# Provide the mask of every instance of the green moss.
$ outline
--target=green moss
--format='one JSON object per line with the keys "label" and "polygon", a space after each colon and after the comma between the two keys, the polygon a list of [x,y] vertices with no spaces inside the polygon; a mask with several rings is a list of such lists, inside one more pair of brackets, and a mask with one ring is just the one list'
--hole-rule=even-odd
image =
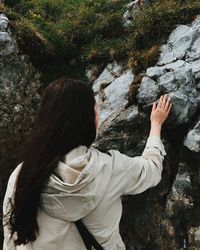
{"label": "green moss", "polygon": [[[81,68],[80,65],[84,66],[87,59],[91,57],[91,54],[96,55],[95,61],[108,59],[109,55],[109,51],[114,49],[113,46],[120,43],[120,37],[124,32],[121,22],[121,17],[123,13],[125,4],[128,0],[113,1],[99,0],[95,1],[87,0],[78,1],[74,0],[69,1],[61,0],[42,0],[38,1],[34,0],[28,1],[21,0],[17,1],[7,1],[6,12],[18,13],[18,18],[10,19],[15,21],[12,27],[15,29],[20,48],[24,53],[29,54],[34,64],[42,71],[45,76],[48,69],[51,69],[49,78],[54,78],[61,73],[65,75],[74,70],[69,70],[70,66],[70,61],[75,58],[77,63],[74,74],[84,76],[84,68]],[[115,54],[121,55],[121,51]],[[102,58],[99,54],[104,55]],[[92,52],[97,51],[97,53]]]}
{"label": "green moss", "polygon": [[131,67],[136,75],[137,75],[144,71],[148,68],[154,65],[158,61],[159,53],[160,46],[156,45],[148,49],[149,48],[140,51],[134,50],[132,50],[129,54],[129,61],[128,63],[130,69]]}
{"label": "green moss", "polygon": [[[8,15],[12,25],[16,32],[20,47],[23,52],[30,55],[33,62],[40,70],[47,79],[53,79],[62,74],[72,74],[84,77],[84,67],[88,62],[95,63],[105,62],[114,59],[119,60],[125,57],[129,58],[129,66],[137,73],[154,64],[157,59],[159,51],[159,46],[166,41],[167,37],[177,24],[181,24],[190,23],[196,14],[200,14],[200,2],[197,0],[193,0],[183,2],[172,0],[162,0],[156,1],[150,6],[144,8],[139,16],[134,21],[132,25],[128,29],[124,29],[122,25],[122,16],[125,10],[125,4],[129,3],[129,0],[67,0],[17,0],[19,1],[9,0],[6,6],[1,5],[0,9]],[[75,63],[71,63],[72,59]]]}
{"label": "green moss", "polygon": [[145,71],[148,67],[153,66],[157,62],[159,54],[159,48],[161,44],[165,43],[169,35],[176,26],[180,24],[184,24],[191,23],[194,19],[200,12],[200,1],[186,1],[184,4],[178,1],[170,0],[163,0],[161,1],[156,1],[153,5],[149,7],[144,9],[141,14],[134,22],[128,31],[130,32],[127,41],[127,47],[129,51],[129,68],[130,66],[137,75],[140,72]]}
{"label": "green moss", "polygon": [[156,44],[160,44],[166,41],[167,38],[173,29],[179,24],[183,24],[190,23],[194,15],[200,14],[200,1],[188,1],[185,3],[183,3],[171,0],[165,1],[167,0],[163,0],[157,2],[150,7],[144,9],[139,17],[135,21],[130,29],[129,44],[128,46],[133,48],[137,50],[141,50],[152,47]]}

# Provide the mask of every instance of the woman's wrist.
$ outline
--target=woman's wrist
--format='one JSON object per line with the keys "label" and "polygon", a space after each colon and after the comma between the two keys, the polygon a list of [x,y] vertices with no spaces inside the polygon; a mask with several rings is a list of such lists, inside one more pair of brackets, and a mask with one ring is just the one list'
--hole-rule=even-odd
{"label": "woman's wrist", "polygon": [[161,132],[162,124],[161,124],[157,122],[151,122],[150,136],[156,136],[160,138],[161,136]]}

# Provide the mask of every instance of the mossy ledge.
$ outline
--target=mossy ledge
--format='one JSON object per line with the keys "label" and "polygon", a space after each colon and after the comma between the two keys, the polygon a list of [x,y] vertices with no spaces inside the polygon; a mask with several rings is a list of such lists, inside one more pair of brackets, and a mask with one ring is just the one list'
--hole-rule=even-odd
{"label": "mossy ledge", "polygon": [[28,1],[22,0],[16,1],[10,0],[0,6],[0,11],[5,13],[10,18],[10,27],[14,30],[21,52],[29,55],[33,63],[39,70],[42,74],[42,81],[46,83],[64,74],[85,78],[85,68],[88,63],[97,64],[104,63],[114,60],[120,60],[126,58],[128,63],[127,65],[137,75],[156,62],[159,54],[159,47],[167,38],[176,25],[190,23],[200,12],[200,2],[197,0],[184,1],[166,0],[155,1],[150,5],[144,8],[140,14],[129,28],[125,29],[122,24],[122,15],[126,9],[125,5],[131,1],[125,0],[98,0],[94,1],[88,0],[72,1],[56,0],[32,0]]}

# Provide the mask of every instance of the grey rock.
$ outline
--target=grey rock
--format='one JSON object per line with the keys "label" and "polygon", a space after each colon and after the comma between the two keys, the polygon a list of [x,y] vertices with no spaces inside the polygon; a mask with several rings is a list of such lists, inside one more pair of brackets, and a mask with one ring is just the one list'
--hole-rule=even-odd
{"label": "grey rock", "polygon": [[0,31],[7,31],[8,27],[9,20],[8,19],[2,12],[0,15]]}
{"label": "grey rock", "polygon": [[170,70],[170,71],[180,68],[187,66],[187,63],[183,60],[177,60],[177,61],[164,65],[164,69],[166,70]]}
{"label": "grey rock", "polygon": [[193,129],[190,130],[186,136],[184,140],[184,145],[190,150],[194,152],[200,152],[200,120],[199,120]]}
{"label": "grey rock", "polygon": [[158,65],[162,65],[165,64],[170,63],[179,59],[183,59],[187,52],[190,50],[194,40],[198,34],[197,30],[189,26],[185,25],[179,25],[171,34],[168,40],[167,44],[163,45],[161,48],[161,53]]}
{"label": "grey rock", "polygon": [[157,79],[160,75],[161,76],[167,72],[165,68],[164,67],[160,67],[156,66],[155,67],[151,67],[147,69],[146,74],[147,76],[153,79]]}
{"label": "grey rock", "polygon": [[176,178],[174,179],[173,184],[167,197],[166,205],[165,207],[166,217],[165,221],[170,225],[170,228],[164,227],[168,230],[167,235],[174,242],[174,237],[178,237],[179,247],[171,248],[174,243],[170,242],[171,249],[183,249],[188,247],[188,233],[186,229],[191,224],[190,220],[194,206],[194,202],[192,194],[193,194],[193,190],[191,178],[190,174],[188,171],[188,165],[185,161],[181,159],[179,163],[178,169],[178,173],[176,174]]}
{"label": "grey rock", "polygon": [[16,44],[14,40],[13,40],[11,36],[8,32],[3,31],[1,32],[0,33],[0,56],[4,56],[9,55],[16,52]]}
{"label": "grey rock", "polygon": [[95,142],[95,146],[104,151],[111,149],[117,149],[125,153],[125,152],[129,155],[134,156],[140,152],[141,152],[144,147],[147,136],[148,127],[143,127],[143,123],[147,123],[147,118],[144,113],[142,113],[136,105],[131,105],[131,106],[123,110],[113,117],[109,118],[103,122],[102,122],[98,132],[98,136]]}
{"label": "grey rock", "polygon": [[180,169],[173,184],[171,190],[171,192],[168,197],[166,205],[166,212],[168,217],[178,216],[180,210],[185,209],[191,209],[193,206],[193,200],[191,195],[192,193],[192,187],[189,173],[187,172],[179,173],[181,172]]}
{"label": "grey rock", "polygon": [[[173,127],[184,123],[188,123],[192,118],[199,106],[199,96],[194,79],[195,72],[199,71],[198,70],[198,66],[196,64],[196,68],[189,63],[185,63],[179,60],[179,61],[172,63],[166,65],[161,67],[156,66],[151,68],[146,71],[148,75],[150,71],[150,74],[154,79],[157,78],[157,82],[148,77],[143,77],[140,87],[138,91],[137,99],[140,104],[148,105],[157,100],[158,96],[166,92],[171,98],[173,105],[172,111],[167,123]],[[157,76],[163,72],[162,76]],[[170,70],[171,71],[166,73],[166,70]]]}
{"label": "grey rock", "polygon": [[[37,109],[40,101],[40,93],[39,89],[41,86],[40,75],[34,67],[28,57],[18,53],[19,51],[18,47],[13,35],[8,27],[8,19],[2,14],[0,14],[0,117],[1,115],[0,124],[0,169],[1,173],[0,178],[0,189],[5,191],[8,178],[11,172],[21,160],[22,145],[24,145],[25,137],[29,132]],[[0,194],[0,201],[2,201],[4,194],[2,191]]]}
{"label": "grey rock", "polygon": [[160,92],[160,89],[157,83],[152,79],[148,77],[143,77],[140,87],[139,86],[137,97],[138,103],[142,104],[146,104],[147,105],[153,102],[154,101],[156,101]]}
{"label": "grey rock", "polygon": [[106,87],[118,77],[119,77],[122,72],[123,68],[123,66],[118,64],[115,62],[108,64],[107,66],[95,81],[94,80],[93,86],[93,90],[95,94],[98,92],[102,89]]}
{"label": "grey rock", "polygon": [[170,72],[168,73],[167,73],[159,77],[158,82],[158,84],[161,88],[163,92],[169,92],[174,90],[178,90],[176,89],[180,86],[175,82],[175,77],[174,72]]}
{"label": "grey rock", "polygon": [[146,75],[151,78],[155,80],[157,80],[158,77],[163,76],[163,75],[169,73],[167,72],[171,72],[180,68],[186,67],[188,64],[188,69],[190,69],[192,68],[190,64],[185,62],[186,61],[181,60],[177,60],[177,61],[170,63],[167,64],[162,66],[156,66],[148,68],[146,72]]}
{"label": "grey rock", "polygon": [[177,59],[173,51],[170,47],[171,46],[167,44],[163,44],[165,45],[162,45],[160,49],[161,53],[160,54],[160,58],[158,62],[157,61],[157,65],[161,66],[172,62],[176,61]]}
{"label": "grey rock", "polygon": [[128,28],[134,21],[141,12],[143,7],[144,7],[149,4],[149,0],[145,0],[142,2],[138,0],[134,0],[136,1],[131,1],[131,2],[125,5],[126,10],[127,9],[123,15],[122,19],[122,23],[125,28]]}
{"label": "grey rock", "polygon": [[87,68],[85,71],[85,75],[90,82],[92,82],[94,80],[93,75],[93,69],[91,69]]}
{"label": "grey rock", "polygon": [[196,80],[200,80],[200,58],[199,60],[191,61],[190,62],[186,64],[186,68],[188,68],[192,70],[193,76]]}
{"label": "grey rock", "polygon": [[181,86],[185,85],[190,82],[193,81],[193,77],[192,70],[190,69],[180,68],[176,70],[165,74],[158,78],[158,85],[159,85],[161,90],[166,93],[171,92],[175,90],[175,91]]}
{"label": "grey rock", "polygon": [[[133,23],[135,18],[137,18],[138,14],[139,16],[141,12],[141,8],[144,6],[141,5],[139,0],[134,0],[136,1],[133,1],[125,6],[127,10],[125,12],[123,15],[122,19],[122,23],[125,28],[127,28]],[[144,5],[148,4],[148,1],[144,1]]]}
{"label": "grey rock", "polygon": [[0,56],[4,56],[19,52],[18,51],[18,48],[16,42],[13,38],[11,33],[8,27],[8,19],[4,14],[0,14]]}
{"label": "grey rock", "polygon": [[140,87],[138,90],[138,102],[147,105],[152,101],[153,101],[162,94],[167,94],[171,97],[173,104],[172,113],[171,111],[170,117],[167,122],[172,127],[190,122],[197,111],[200,107],[199,82],[200,82],[200,32],[199,34],[200,27],[200,23],[198,20],[189,25],[179,25],[171,34],[166,44],[161,47],[161,53],[159,61],[155,67],[147,68],[146,75],[155,81],[151,80],[147,81],[148,78],[144,77]]}
{"label": "grey rock", "polygon": [[[191,61],[198,60],[200,57],[200,46],[199,48],[200,41],[200,37],[197,38],[199,39],[196,39],[191,48],[189,52],[188,51],[186,56],[187,60],[187,61]],[[200,32],[200,29],[199,30]]]}
{"label": "grey rock", "polygon": [[186,123],[190,122],[197,109],[198,105],[198,101],[196,88],[195,90],[190,93],[189,93],[191,89],[189,86],[185,86],[187,87],[183,87],[179,88],[179,90],[169,93],[169,96],[173,104],[172,110],[169,118],[167,122],[169,124],[173,127],[176,126]]}
{"label": "grey rock", "polygon": [[132,18],[131,14],[129,10],[127,10],[123,15],[122,19],[122,23],[124,27],[124,28],[128,28],[132,23]]}
{"label": "grey rock", "polygon": [[103,63],[102,64],[98,64],[92,65],[91,64],[87,65],[86,69],[85,70],[85,76],[86,76],[88,81],[92,84],[98,77],[102,72],[105,67]]}
{"label": "grey rock", "polygon": [[128,101],[127,96],[131,83],[133,82],[134,76],[131,70],[124,72],[121,76],[115,79],[109,86],[104,89],[102,93],[99,93],[96,97],[99,103],[100,115],[100,123],[102,122],[114,113],[116,115],[127,105]]}
{"label": "grey rock", "polygon": [[200,16],[197,16],[195,20],[192,22],[192,25],[195,29],[196,27],[199,28],[200,26]]}

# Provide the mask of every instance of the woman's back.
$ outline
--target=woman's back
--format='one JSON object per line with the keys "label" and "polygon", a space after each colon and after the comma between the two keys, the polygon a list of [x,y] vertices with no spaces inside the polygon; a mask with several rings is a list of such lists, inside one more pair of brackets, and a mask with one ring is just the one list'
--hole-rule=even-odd
{"label": "woman's back", "polygon": [[107,154],[102,153],[90,146],[95,139],[98,122],[98,115],[93,91],[89,85],[79,80],[63,77],[51,83],[45,90],[39,111],[32,130],[25,145],[23,161],[10,177],[4,201],[4,250],[18,250],[18,246],[25,245],[27,249],[32,250],[46,249],[51,250],[72,250],[85,249],[83,242],[75,226],[75,221],[82,219],[86,226],[103,248],[109,250],[119,250],[126,249],[119,234],[119,223],[122,211],[121,196],[128,194],[138,194],[157,184],[161,180],[162,164],[165,154],[164,147],[160,138],[161,127],[168,115],[171,107],[169,98],[161,96],[158,104],[154,103],[152,109],[150,135],[142,155],[132,158],[112,150]]}
{"label": "woman's back", "polygon": [[[85,249],[84,244],[78,232],[74,222],[82,218],[84,223],[104,249],[110,249],[121,250],[126,248],[119,233],[119,224],[122,212],[121,195],[140,193],[152,186],[154,186],[160,181],[162,168],[163,155],[165,154],[164,147],[160,139],[152,136],[148,139],[147,144],[142,156],[132,158],[112,150],[107,154],[101,152],[93,148],[88,148],[84,146],[80,146],[69,152],[65,157],[63,162],[60,161],[54,172],[49,178],[45,184],[41,196],[41,203],[37,218],[40,230],[37,239],[33,242],[26,245],[26,249],[31,250],[41,250],[45,248],[49,250],[53,250],[57,249],[62,250],[67,249],[72,250]],[[18,167],[11,176],[9,183],[12,187],[15,181],[21,166]],[[5,203],[11,194],[12,190],[10,194],[5,196]]]}

